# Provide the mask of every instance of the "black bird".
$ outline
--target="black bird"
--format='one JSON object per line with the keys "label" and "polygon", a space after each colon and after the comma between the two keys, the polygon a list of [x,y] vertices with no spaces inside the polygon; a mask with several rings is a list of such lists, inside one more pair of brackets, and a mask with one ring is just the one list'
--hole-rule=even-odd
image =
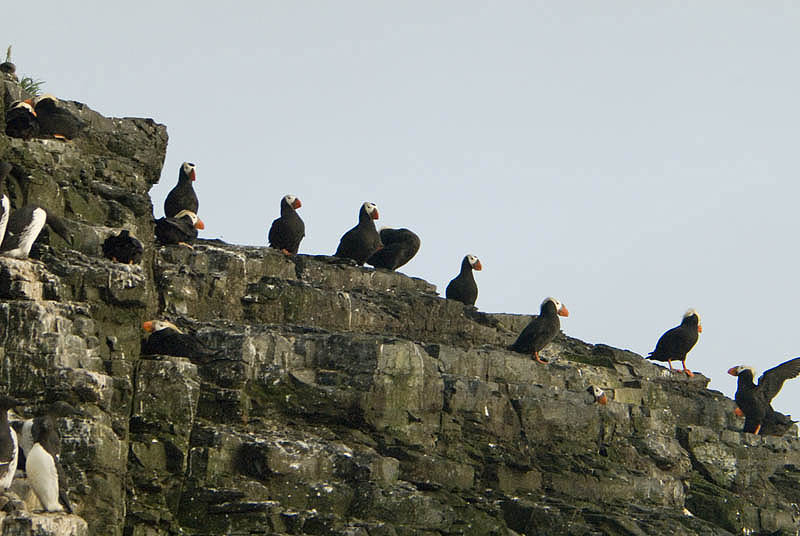
{"label": "black bird", "polygon": [[560,330],[560,323],[559,316],[569,317],[569,311],[561,302],[554,298],[548,297],[541,303],[539,315],[534,317],[519,335],[517,339],[509,348],[510,350],[527,354],[532,354],[535,360],[540,363],[546,364],[537,354],[556,337]]}
{"label": "black bird", "polygon": [[418,251],[421,243],[419,237],[411,231],[405,228],[401,229],[383,228],[379,234],[383,247],[373,254],[366,262],[374,267],[395,270],[410,261]]}
{"label": "black bird", "polygon": [[371,255],[382,247],[382,243],[378,232],[373,221],[379,219],[379,213],[377,207],[373,203],[364,202],[359,211],[359,221],[357,225],[348,231],[341,237],[339,245],[334,255],[337,257],[346,258],[354,260],[358,265],[362,265]]}
{"label": "black bird", "polygon": [[765,435],[783,435],[794,422],[789,417],[774,410],[770,403],[778,393],[786,380],[796,377],[800,374],[800,356],[783,363],[764,372],[759,379],[758,385],[754,384],[754,368],[742,365],[730,368],[727,373],[737,377],[737,390],[734,399],[745,418],[744,432]]}
{"label": "black bird", "polygon": [[142,355],[165,355],[179,357],[186,357],[199,364],[204,364],[220,356],[220,352],[208,349],[195,335],[184,333],[176,326],[170,322],[162,320],[151,320],[143,323],[143,329],[151,334],[142,344]]}
{"label": "black bird", "polygon": [[4,161],[0,161],[0,244],[2,244],[10,214],[10,202],[8,197],[5,192],[5,180],[12,169],[12,165],[9,163]]}
{"label": "black bird", "polygon": [[30,99],[25,101],[19,101],[13,104],[10,109],[6,112],[5,118],[6,122],[6,128],[5,132],[7,136],[29,140],[39,134],[39,125],[37,117]]}
{"label": "black bird", "polygon": [[691,350],[698,340],[698,336],[702,331],[702,326],[699,315],[694,309],[689,309],[684,315],[680,325],[665,332],[659,339],[654,350],[646,358],[661,361],[667,361],[671,372],[675,372],[670,362],[673,360],[678,360],[682,362],[684,372],[691,378],[694,374],[690,370],[686,368],[685,361],[687,354]]}
{"label": "black bird", "polygon": [[301,241],[305,235],[305,226],[303,221],[295,210],[302,206],[301,200],[293,195],[286,195],[281,199],[280,206],[280,217],[273,221],[269,230],[268,237],[270,247],[281,250],[288,255],[292,255],[297,254],[299,247]]}
{"label": "black bird", "polygon": [[119,262],[127,264],[137,264],[141,262],[143,251],[143,245],[137,238],[133,237],[127,229],[122,229],[118,235],[111,235],[103,242],[103,253],[105,257],[115,262]]}
{"label": "black bird", "polygon": [[18,445],[16,433],[9,424],[8,417],[8,410],[13,408],[21,403],[21,402],[1,393],[0,398],[0,492],[9,488],[13,479],[17,467],[18,459]]}
{"label": "black bird", "polygon": [[39,206],[35,205],[29,205],[14,211],[10,215],[0,250],[0,255],[23,259],[28,257],[33,244],[46,224],[69,244],[73,244],[73,238],[67,228],[65,221]]}
{"label": "black bird", "polygon": [[187,210],[195,214],[198,214],[199,203],[195,192],[192,183],[196,178],[195,165],[192,163],[184,162],[179,171],[179,177],[177,185],[170,191],[165,200],[164,205],[165,217],[175,217],[182,211]]}
{"label": "black bird", "polygon": [[478,289],[473,274],[473,270],[482,271],[482,265],[479,259],[473,255],[466,255],[462,261],[459,275],[449,282],[446,288],[446,298],[456,300],[470,306],[474,306],[478,295]]}
{"label": "black bird", "polygon": [[38,122],[40,135],[50,135],[57,138],[66,139],[74,139],[87,124],[64,107],[57,98],[51,95],[44,95],[36,97],[33,101],[33,106]]}
{"label": "black bird", "polygon": [[54,417],[50,414],[33,419],[31,430],[33,445],[27,453],[25,469],[28,481],[43,507],[48,512],[65,510],[72,514],[72,508],[66,492],[66,476],[59,459],[61,440]]}
{"label": "black bird", "polygon": [[189,246],[197,237],[198,233],[198,229],[204,229],[204,223],[198,218],[194,212],[186,210],[180,212],[174,217],[167,217],[161,218],[155,221],[155,235],[158,242],[163,245],[178,244],[183,244]]}

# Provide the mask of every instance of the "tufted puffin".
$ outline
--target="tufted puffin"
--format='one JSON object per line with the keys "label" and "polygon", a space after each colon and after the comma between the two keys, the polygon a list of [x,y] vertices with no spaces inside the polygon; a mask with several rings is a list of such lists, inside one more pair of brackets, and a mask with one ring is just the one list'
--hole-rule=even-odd
{"label": "tufted puffin", "polygon": [[198,213],[199,204],[198,199],[191,183],[196,179],[195,164],[184,161],[179,171],[179,177],[177,185],[170,191],[165,200],[164,205],[165,216],[169,218],[174,217],[183,210],[187,210],[195,214]]}
{"label": "tufted puffin", "polygon": [[73,244],[73,237],[68,231],[64,220],[52,214],[45,209],[36,205],[28,205],[20,209],[13,211],[10,215],[0,250],[0,255],[23,259],[28,257],[33,244],[46,224],[69,244]]}
{"label": "tufted puffin", "polygon": [[479,259],[475,255],[468,254],[463,258],[459,275],[450,281],[446,288],[446,298],[456,300],[470,306],[474,306],[478,293],[478,289],[473,274],[473,270],[482,271],[482,265]]}
{"label": "tufted puffin", "polygon": [[33,99],[33,105],[39,127],[39,135],[50,135],[57,138],[64,139],[70,139],[75,138],[78,134],[86,125],[86,123],[73,114],[63,106],[57,98],[49,94],[39,96]]}
{"label": "tufted puffin", "polygon": [[5,114],[6,128],[5,132],[7,136],[29,140],[39,133],[39,124],[32,104],[32,100],[28,100],[15,102]]}
{"label": "tufted puffin", "polygon": [[25,469],[27,478],[29,482],[45,511],[52,512],[65,510],[72,514],[72,508],[66,493],[66,476],[59,460],[60,448],[60,436],[57,431],[55,419],[50,415],[45,416],[34,419],[31,429],[33,444],[27,453]]}
{"label": "tufted puffin", "polygon": [[0,492],[7,490],[11,484],[15,473],[18,461],[18,445],[16,433],[9,423],[8,418],[8,410],[22,403],[4,394],[0,394]]}
{"label": "tufted puffin", "polygon": [[410,261],[418,251],[421,243],[419,237],[411,231],[405,228],[401,229],[383,228],[379,234],[383,247],[372,255],[366,262],[371,265],[377,268],[384,268],[390,270],[395,270]]}
{"label": "tufted puffin", "polygon": [[268,234],[268,238],[270,247],[283,251],[286,255],[296,255],[301,241],[305,235],[305,226],[303,221],[295,210],[302,206],[301,200],[293,195],[286,195],[281,199],[280,206],[280,217],[273,221]]}
{"label": "tufted puffin", "polygon": [[105,257],[113,261],[128,264],[137,264],[141,262],[143,251],[143,245],[139,240],[130,234],[129,230],[123,228],[118,235],[111,235],[103,242],[103,253]]}
{"label": "tufted puffin", "polygon": [[742,365],[730,368],[727,373],[737,377],[737,390],[734,399],[745,418],[744,432],[766,435],[782,435],[786,432],[793,422],[790,418],[774,410],[771,406],[771,402],[778,393],[786,380],[796,377],[800,374],[800,356],[783,363],[764,372],[761,376],[757,385],[753,382],[755,374],[753,368]]}
{"label": "tufted puffin", "polygon": [[170,322],[162,320],[151,320],[143,323],[143,329],[151,335],[143,342],[141,351],[142,355],[165,355],[179,357],[186,357],[196,363],[204,364],[220,356],[220,353],[207,348],[196,336],[182,332],[179,328]]}
{"label": "tufted puffin", "polygon": [[9,163],[4,161],[0,161],[0,244],[2,244],[10,214],[10,202],[8,197],[5,192],[5,180],[12,169],[12,165]]}
{"label": "tufted puffin", "polygon": [[382,247],[382,243],[378,232],[373,221],[379,219],[379,213],[377,207],[373,203],[364,202],[359,211],[359,221],[357,225],[348,231],[341,237],[340,242],[334,256],[354,260],[358,265],[362,265],[371,255]]}
{"label": "tufted puffin", "polygon": [[553,340],[560,331],[560,323],[559,316],[569,317],[569,311],[560,301],[549,296],[541,303],[539,315],[534,317],[519,335],[517,339],[509,348],[510,350],[527,354],[532,354],[536,361],[543,364],[547,363],[538,356],[538,352]]}
{"label": "tufted puffin", "polygon": [[680,325],[665,332],[659,339],[653,352],[651,352],[646,358],[661,361],[667,361],[671,372],[674,371],[671,364],[671,360],[678,360],[682,362],[683,366],[683,370],[689,377],[693,377],[693,373],[686,368],[685,361],[687,354],[697,342],[698,338],[698,334],[702,332],[702,326],[699,315],[695,309],[689,309],[684,315]]}
{"label": "tufted puffin", "polygon": [[158,242],[163,245],[178,244],[182,244],[191,247],[190,244],[197,238],[198,230],[204,229],[204,223],[199,219],[195,213],[187,210],[183,210],[174,217],[169,217],[161,218],[155,221],[155,235]]}
{"label": "tufted puffin", "polygon": [[603,389],[593,385],[591,385],[587,388],[587,392],[591,394],[594,402],[602,405],[606,405],[608,401],[608,398]]}

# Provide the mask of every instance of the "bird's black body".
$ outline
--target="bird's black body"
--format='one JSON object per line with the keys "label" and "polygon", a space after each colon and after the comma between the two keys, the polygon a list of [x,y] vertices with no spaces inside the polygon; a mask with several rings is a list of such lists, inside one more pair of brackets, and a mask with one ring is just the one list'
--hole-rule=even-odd
{"label": "bird's black body", "polygon": [[168,327],[153,332],[142,344],[142,355],[165,355],[177,357],[186,357],[195,362],[202,364],[206,363],[219,356],[219,353],[206,347],[196,336],[178,331],[172,328]]}
{"label": "bird's black body", "polygon": [[397,229],[383,228],[379,234],[383,247],[373,254],[366,262],[371,265],[377,268],[384,268],[390,270],[395,270],[410,261],[418,251],[421,243],[419,237],[414,233],[407,229]]}
{"label": "bird's black body", "polygon": [[659,339],[654,350],[646,358],[659,361],[667,361],[672,370],[671,361],[678,360],[683,363],[685,371],[690,372],[685,367],[685,360],[688,353],[697,342],[699,333],[701,329],[699,317],[694,311],[689,311],[683,318],[680,325],[665,332]]}
{"label": "bird's black body", "polygon": [[117,235],[111,235],[103,242],[103,253],[106,258],[123,263],[132,263],[137,264],[141,262],[143,251],[143,246],[141,242],[130,234],[129,230],[124,229]]}
{"label": "bird's black body", "polygon": [[86,123],[73,114],[57,99],[50,95],[44,95],[34,99],[34,109],[36,113],[39,129],[39,135],[44,135],[59,136],[68,139],[75,138],[86,125]]}
{"label": "bird's black body", "polygon": [[178,183],[169,193],[166,198],[164,204],[164,211],[167,218],[175,217],[179,213],[184,210],[190,211],[196,214],[198,213],[199,203],[192,184],[195,179],[195,164],[185,163],[180,167]]}
{"label": "bird's black body", "polygon": [[72,513],[72,508],[66,491],[67,489],[66,475],[59,459],[61,439],[57,429],[55,420],[52,415],[48,414],[41,417],[35,418],[31,429],[32,438],[34,443],[39,443],[52,458],[56,468],[58,478],[59,492],[59,501],[64,508],[68,513]]}
{"label": "bird's black body", "polygon": [[33,108],[29,103],[23,102],[19,102],[12,106],[6,113],[5,119],[6,121],[6,128],[5,132],[7,136],[28,140],[39,134],[39,124]]}
{"label": "bird's black body", "polygon": [[161,218],[155,221],[155,235],[158,242],[163,245],[183,243],[190,244],[194,242],[198,235],[198,231],[192,217],[187,214],[179,218],[169,217]]}
{"label": "bird's black body", "polygon": [[270,247],[286,251],[291,254],[297,254],[299,247],[301,241],[305,235],[305,226],[303,221],[297,213],[296,209],[300,206],[299,200],[293,198],[295,203],[291,204],[287,199],[288,195],[281,199],[280,208],[280,217],[274,220],[271,225],[268,235],[269,243]]}
{"label": "bird's black body", "polygon": [[744,432],[757,433],[764,435],[783,435],[793,423],[790,418],[774,410],[770,403],[778,393],[787,379],[793,378],[800,374],[800,358],[795,358],[766,371],[762,374],[757,385],[754,382],[752,370],[745,367],[734,367],[727,372],[737,376],[737,390],[735,396],[735,401],[745,416]]}
{"label": "bird's black body", "polygon": [[560,324],[558,306],[554,301],[548,299],[541,304],[539,315],[534,317],[522,331],[515,342],[509,348],[510,350],[521,353],[538,355],[539,352],[557,336],[560,331]]}
{"label": "bird's black body", "polygon": [[446,288],[446,298],[458,301],[470,306],[474,306],[478,295],[478,288],[474,278],[473,269],[479,269],[470,262],[470,256],[466,255],[462,260],[460,272],[455,278],[450,281]]}
{"label": "bird's black body", "polygon": [[377,219],[377,208],[373,213],[369,212],[367,207],[368,203],[364,203],[359,212],[359,221],[357,225],[348,231],[341,237],[339,245],[334,255],[338,257],[352,259],[359,265],[363,265],[370,256],[383,246],[380,237],[375,225],[373,219]]}

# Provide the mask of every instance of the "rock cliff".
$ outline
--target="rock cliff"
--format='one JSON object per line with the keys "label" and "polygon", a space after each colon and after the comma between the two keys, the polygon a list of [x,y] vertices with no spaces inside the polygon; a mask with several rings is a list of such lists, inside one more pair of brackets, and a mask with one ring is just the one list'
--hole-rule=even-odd
{"label": "rock cliff", "polygon": [[[542,353],[553,361],[547,367],[505,349],[529,319],[525,316],[483,313],[439,297],[433,284],[396,273],[354,267],[328,257],[300,255],[291,259],[274,250],[200,240],[194,248],[154,246],[150,188],[159,178],[167,143],[166,127],[146,119],[106,119],[79,102],[64,103],[86,126],[73,141],[0,138],[0,158],[15,164],[7,189],[16,208],[34,200],[68,220],[74,240],[70,247],[57,234],[42,233],[30,260],[0,259],[0,389],[27,402],[18,412],[27,416],[50,401],[66,400],[86,411],[86,417],[61,419],[62,455],[77,516],[31,513],[35,506],[13,512],[0,520],[0,535],[332,534],[345,536],[490,535],[796,534],[800,528],[800,442],[794,435],[777,438],[742,434],[732,400],[707,388],[708,378],[675,375],[633,353],[562,336]],[[219,359],[200,366],[184,358],[140,355],[141,323],[152,318],[168,318],[221,352]],[[121,265],[101,257],[102,239],[124,227],[145,242],[142,265]],[[597,405],[586,388],[601,386],[611,398],[606,406]],[[16,87],[8,81],[0,95],[4,110]]]}

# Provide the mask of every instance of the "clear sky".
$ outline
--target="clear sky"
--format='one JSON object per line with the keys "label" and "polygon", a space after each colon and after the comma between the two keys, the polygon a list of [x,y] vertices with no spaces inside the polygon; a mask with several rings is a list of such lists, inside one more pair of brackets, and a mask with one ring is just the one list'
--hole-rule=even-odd
{"label": "clear sky", "polygon": [[[163,216],[163,199],[176,182],[181,161],[195,162],[204,237],[262,246],[283,194],[298,195],[307,231],[300,253],[333,254],[341,235],[355,224],[363,200],[378,204],[381,225],[412,228],[422,239],[421,251],[401,272],[434,282],[442,291],[468,252],[480,257],[478,308],[491,312],[535,313],[544,297],[557,296],[572,312],[561,324],[566,334],[647,354],[665,330],[677,325],[688,306],[700,311],[704,331],[687,364],[713,378],[711,386],[733,396],[736,380],[724,373],[732,365],[751,364],[759,371],[800,355],[797,220],[800,119],[800,3],[714,0],[659,6],[636,1],[294,1],[208,2],[180,1],[12,3],[4,8],[3,31],[20,74],[45,80],[45,92],[85,103],[105,115],[150,117],[168,126],[170,141],[161,183],[152,190],[156,216]],[[787,382],[774,407],[800,418],[800,381]]]}

